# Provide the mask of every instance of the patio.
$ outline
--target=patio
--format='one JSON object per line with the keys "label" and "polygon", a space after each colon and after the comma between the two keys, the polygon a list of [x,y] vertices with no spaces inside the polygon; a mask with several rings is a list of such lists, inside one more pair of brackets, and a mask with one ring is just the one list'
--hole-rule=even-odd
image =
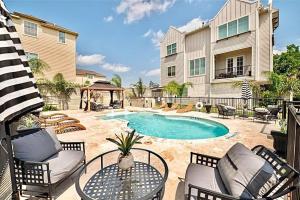
{"label": "patio", "polygon": [[[207,114],[200,112],[190,112],[180,115],[200,117],[214,120],[224,124],[229,128],[231,134],[215,139],[186,141],[182,140],[171,140],[151,137],[147,136],[143,138],[142,144],[136,146],[154,151],[163,157],[166,161],[169,167],[169,176],[166,185],[166,189],[164,199],[182,199],[184,183],[180,181],[180,178],[184,178],[185,171],[189,163],[190,152],[200,152],[204,154],[215,156],[223,156],[230,147],[237,142],[242,142],[248,149],[260,144],[272,149],[272,139],[269,139],[267,134],[274,129],[278,129],[277,125],[273,123],[268,123],[254,122],[249,119],[244,119],[238,118],[234,120],[218,118],[216,113]],[[86,112],[75,110],[70,110],[65,112],[68,115],[79,119],[83,125],[87,127],[87,130],[81,131],[71,132],[63,134],[59,134],[58,138],[63,141],[84,141],[86,146],[86,151],[87,161],[104,152],[114,149],[115,147],[105,140],[108,137],[112,137],[119,128],[116,128],[126,126],[124,122],[114,120],[109,122],[98,119],[96,117],[112,111],[96,112]],[[58,199],[80,199],[76,191],[74,184],[70,186],[71,182],[67,181],[61,189],[66,189],[63,193],[59,195]],[[152,109],[132,107],[127,107],[128,110],[133,111],[153,111]],[[179,115],[175,112],[165,112],[157,111],[163,114],[174,115]],[[70,178],[73,179],[75,175]]]}

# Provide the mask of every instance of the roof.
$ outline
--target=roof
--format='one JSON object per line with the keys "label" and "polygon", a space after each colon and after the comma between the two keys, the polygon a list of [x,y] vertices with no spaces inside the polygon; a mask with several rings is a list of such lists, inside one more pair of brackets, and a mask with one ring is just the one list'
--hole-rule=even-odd
{"label": "roof", "polygon": [[97,72],[89,70],[81,69],[77,68],[76,71],[76,75],[88,75],[86,74],[91,75],[92,75],[100,77],[106,77],[106,76]]}
{"label": "roof", "polygon": [[21,18],[26,18],[31,20],[36,21],[41,23],[41,26],[47,27],[53,29],[67,33],[74,35],[77,37],[79,34],[76,32],[72,31],[68,29],[55,24],[41,19],[37,17],[30,15],[18,12],[14,12],[10,14],[12,17],[20,19]]}
{"label": "roof", "polygon": [[86,90],[88,89],[92,90],[109,91],[123,91],[124,89],[125,88],[120,88],[112,84],[108,81],[96,81],[95,83],[88,87],[84,87],[80,89],[82,90]]}

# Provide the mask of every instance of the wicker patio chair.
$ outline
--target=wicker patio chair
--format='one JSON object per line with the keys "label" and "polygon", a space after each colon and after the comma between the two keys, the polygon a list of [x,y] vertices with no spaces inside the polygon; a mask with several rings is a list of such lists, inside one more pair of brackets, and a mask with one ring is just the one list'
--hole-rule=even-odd
{"label": "wicker patio chair", "polygon": [[235,118],[236,113],[236,109],[232,107],[223,105],[224,104],[216,104],[216,106],[218,110],[218,118],[220,115],[224,117],[223,118],[227,117],[232,116]]}
{"label": "wicker patio chair", "polygon": [[[230,165],[234,166],[235,157],[228,153],[222,158],[215,157],[191,152],[190,163],[186,173],[185,186],[185,199],[192,200],[242,200],[249,199],[272,200],[284,196],[298,187],[297,185],[293,187],[292,183],[299,181],[299,172],[282,160],[272,152],[263,146],[259,145],[252,149],[253,154],[259,156],[263,162],[267,163],[269,164],[264,164],[262,168],[266,165],[271,166],[276,177],[276,182],[269,186],[268,190],[263,191],[262,196],[253,196],[250,198],[246,198],[232,195],[228,190],[227,186],[228,180],[224,180],[222,175],[224,172],[220,171],[220,164]],[[263,170],[258,173],[258,175],[251,178],[246,186],[242,188],[242,193],[252,191],[253,193],[253,188],[248,189],[248,186],[252,187],[262,186],[256,183],[262,175]],[[225,169],[229,174],[229,178],[236,180],[235,173],[231,171],[233,169]],[[237,174],[240,174],[239,168],[233,168]],[[243,162],[250,164],[248,158]],[[258,189],[254,191],[258,194]],[[227,160],[225,163],[223,159]]]}
{"label": "wicker patio chair", "polygon": [[[18,131],[20,133],[12,137],[14,165],[16,179],[21,196],[22,196],[25,191],[30,192],[30,195],[43,198],[52,199],[54,188],[60,184],[86,163],[85,156],[85,147],[84,142],[62,142],[58,141],[54,132],[54,131],[49,128],[46,129],[37,128],[33,129]],[[46,191],[40,190],[45,187]]]}

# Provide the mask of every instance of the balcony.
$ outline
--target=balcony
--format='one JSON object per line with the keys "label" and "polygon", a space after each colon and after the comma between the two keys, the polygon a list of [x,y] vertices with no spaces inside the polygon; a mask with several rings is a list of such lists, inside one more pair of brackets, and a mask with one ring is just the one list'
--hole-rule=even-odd
{"label": "balcony", "polygon": [[226,79],[230,78],[245,77],[251,77],[252,73],[251,69],[251,65],[247,65],[243,66],[233,67],[221,68],[221,69],[219,68],[215,70],[215,79]]}

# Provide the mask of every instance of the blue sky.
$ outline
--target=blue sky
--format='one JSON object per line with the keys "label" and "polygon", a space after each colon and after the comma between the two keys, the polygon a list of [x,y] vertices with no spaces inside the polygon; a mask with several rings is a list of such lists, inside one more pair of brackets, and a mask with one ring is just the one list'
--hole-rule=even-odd
{"label": "blue sky", "polygon": [[[147,4],[143,3],[143,0],[3,0],[10,11],[17,11],[32,15],[57,24],[70,29],[79,33],[77,41],[77,58],[79,67],[96,71],[107,75],[108,79],[115,73],[119,74],[123,79],[123,85],[127,86],[137,81],[138,77],[142,77],[146,84],[151,80],[159,83],[159,50],[157,46],[159,39],[168,29],[170,25],[178,27],[184,26],[190,22],[196,24],[212,18],[227,0],[147,0]],[[300,0],[273,0],[274,7],[280,8],[280,24],[275,33],[275,48],[281,52],[287,44],[294,43],[300,45]]]}

